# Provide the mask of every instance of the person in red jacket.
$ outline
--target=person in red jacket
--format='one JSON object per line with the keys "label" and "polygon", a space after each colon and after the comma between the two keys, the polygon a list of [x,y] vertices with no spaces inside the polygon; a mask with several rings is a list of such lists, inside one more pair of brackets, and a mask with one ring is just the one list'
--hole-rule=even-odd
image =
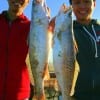
{"label": "person in red jacket", "polygon": [[28,5],[29,1],[30,0],[7,0],[8,2],[9,7],[7,11],[3,11],[0,15],[0,100],[28,100],[28,99],[30,95],[30,81],[28,72],[27,67],[25,61],[28,50],[27,39],[30,27],[30,22],[26,16],[24,16],[23,12],[26,6]]}

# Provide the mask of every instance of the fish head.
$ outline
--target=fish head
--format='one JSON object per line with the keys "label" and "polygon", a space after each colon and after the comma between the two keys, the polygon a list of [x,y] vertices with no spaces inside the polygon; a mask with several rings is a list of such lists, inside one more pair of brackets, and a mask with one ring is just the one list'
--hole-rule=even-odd
{"label": "fish head", "polygon": [[70,6],[67,11],[64,13],[65,17],[65,26],[66,28],[70,28],[72,25],[72,8]]}
{"label": "fish head", "polygon": [[72,28],[72,8],[70,7],[65,8],[67,7],[63,7],[66,5],[63,5],[60,10],[57,16],[56,15],[55,26],[55,30],[58,31],[65,31],[71,28]]}
{"label": "fish head", "polygon": [[[43,10],[48,18],[50,18],[50,14],[52,13],[50,12],[50,8],[49,8],[46,3],[46,0],[33,0],[33,8],[36,8],[36,11],[39,11],[37,9],[39,9],[40,11]],[[37,5],[38,5],[38,6]],[[37,7],[36,6],[37,6]]]}

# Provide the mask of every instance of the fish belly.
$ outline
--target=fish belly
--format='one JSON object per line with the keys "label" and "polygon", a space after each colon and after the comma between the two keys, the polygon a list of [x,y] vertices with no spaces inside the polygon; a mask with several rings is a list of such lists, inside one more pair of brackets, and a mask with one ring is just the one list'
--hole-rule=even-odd
{"label": "fish belly", "polygon": [[[55,26],[54,40],[53,53],[53,60],[56,76],[58,81],[62,94],[63,100],[71,100],[70,94],[72,82],[74,70],[75,61],[74,50],[73,38],[72,33],[72,22],[67,22],[70,21],[72,20],[65,20],[65,22],[64,23],[68,23],[66,22],[71,23],[69,24],[65,24],[65,26],[64,30],[61,30],[61,26],[58,26],[62,24],[62,28],[64,24],[63,23],[57,23],[56,23],[58,20],[60,18],[56,19]],[[56,24],[57,24],[57,28],[56,25]],[[63,18],[65,18],[64,16]]]}
{"label": "fish belly", "polygon": [[29,54],[31,67],[34,79],[35,87],[36,94],[39,95],[43,93],[44,93],[43,75],[45,66],[46,66],[48,59],[48,36],[47,32],[48,26],[48,22],[49,22],[44,10],[44,9],[41,4],[34,5],[33,3],[32,8],[32,13],[31,24],[30,28],[29,43]]}

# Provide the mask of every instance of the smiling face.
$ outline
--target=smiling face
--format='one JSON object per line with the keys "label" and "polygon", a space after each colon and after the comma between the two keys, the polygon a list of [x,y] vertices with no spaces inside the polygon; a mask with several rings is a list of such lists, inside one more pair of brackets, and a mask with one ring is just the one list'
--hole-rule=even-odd
{"label": "smiling face", "polygon": [[8,11],[12,14],[18,15],[16,14],[21,14],[29,2],[29,0],[8,0],[9,7]]}
{"label": "smiling face", "polygon": [[75,15],[78,22],[85,24],[85,23],[89,23],[91,20],[92,15],[95,5],[95,1],[91,0],[72,0],[72,3],[73,11]]}

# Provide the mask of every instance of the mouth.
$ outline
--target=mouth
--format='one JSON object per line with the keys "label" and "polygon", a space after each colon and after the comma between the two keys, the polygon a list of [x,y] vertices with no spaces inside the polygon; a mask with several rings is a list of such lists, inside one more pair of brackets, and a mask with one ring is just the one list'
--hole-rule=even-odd
{"label": "mouth", "polygon": [[78,13],[83,16],[86,15],[87,15],[88,11],[86,10],[80,10]]}
{"label": "mouth", "polygon": [[12,2],[12,4],[16,7],[21,7],[23,4],[23,2],[19,1],[21,2]]}
{"label": "mouth", "polygon": [[21,7],[21,4],[19,3],[14,3],[14,6],[19,7]]}
{"label": "mouth", "polygon": [[86,15],[87,13],[87,11],[79,11],[79,14],[82,15]]}

